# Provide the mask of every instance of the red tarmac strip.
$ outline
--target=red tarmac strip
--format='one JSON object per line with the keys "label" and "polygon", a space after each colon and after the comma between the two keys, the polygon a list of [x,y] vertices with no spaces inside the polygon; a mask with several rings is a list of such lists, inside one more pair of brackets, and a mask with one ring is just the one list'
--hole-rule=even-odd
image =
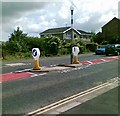
{"label": "red tarmac strip", "polygon": [[117,55],[116,57],[108,57],[100,59],[98,59],[87,61],[79,62],[84,65],[93,64],[97,64],[102,63],[108,61],[116,60],[120,59]]}
{"label": "red tarmac strip", "polygon": [[87,61],[79,62],[83,65],[86,65],[91,64]]}
{"label": "red tarmac strip", "polygon": [[104,61],[100,59],[96,59],[98,60],[92,60],[90,61],[94,64],[103,63]]}
{"label": "red tarmac strip", "polygon": [[14,80],[25,78],[27,78],[34,75],[35,74],[33,74],[26,72],[14,73],[16,72],[9,72],[11,73],[1,74],[0,75],[0,83]]}

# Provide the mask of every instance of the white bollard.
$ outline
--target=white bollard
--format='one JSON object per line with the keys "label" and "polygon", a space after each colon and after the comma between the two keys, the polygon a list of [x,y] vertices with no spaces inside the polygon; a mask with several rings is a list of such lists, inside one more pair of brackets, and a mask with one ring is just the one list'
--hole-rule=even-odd
{"label": "white bollard", "polygon": [[39,48],[33,48],[32,51],[32,55],[35,61],[34,62],[34,66],[33,70],[40,70],[41,68],[39,64],[39,60],[40,52]]}
{"label": "white bollard", "polygon": [[73,48],[72,46],[72,51],[74,58],[73,64],[79,64],[78,58],[79,48],[80,47],[75,46]]}

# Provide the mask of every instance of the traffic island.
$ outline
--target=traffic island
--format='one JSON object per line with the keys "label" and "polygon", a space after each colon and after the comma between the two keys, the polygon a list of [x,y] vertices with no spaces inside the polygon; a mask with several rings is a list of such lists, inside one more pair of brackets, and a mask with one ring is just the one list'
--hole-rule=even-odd
{"label": "traffic island", "polygon": [[34,59],[34,68],[29,70],[31,72],[45,72],[56,71],[65,70],[71,68],[76,68],[81,66],[82,65],[78,60],[78,56],[77,56],[79,52],[79,47],[75,46],[77,47],[73,47],[72,50],[72,51],[74,55],[74,60],[73,64],[60,64],[53,67],[41,67],[39,61],[40,52],[39,48],[33,48],[32,51],[32,55]]}
{"label": "traffic island", "polygon": [[75,68],[82,66],[82,64],[80,63],[78,64],[60,64],[56,66],[66,67]]}
{"label": "traffic island", "polygon": [[57,66],[53,67],[42,67],[40,68],[42,69],[38,70],[31,69],[30,72],[46,72],[57,71],[69,69],[70,67]]}
{"label": "traffic island", "polygon": [[45,66],[40,68],[42,69],[38,70],[31,69],[30,72],[46,72],[57,71],[66,70],[67,69],[81,67],[83,65],[81,64],[58,64],[58,65],[51,67],[47,67]]}

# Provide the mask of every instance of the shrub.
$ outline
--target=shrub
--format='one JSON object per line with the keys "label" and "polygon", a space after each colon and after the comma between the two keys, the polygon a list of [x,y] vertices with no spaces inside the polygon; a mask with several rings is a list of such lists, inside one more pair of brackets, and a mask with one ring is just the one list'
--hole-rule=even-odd
{"label": "shrub", "polygon": [[88,44],[86,45],[86,49],[90,50],[91,52],[95,52],[95,51],[97,47],[98,46],[94,43],[92,44]]}

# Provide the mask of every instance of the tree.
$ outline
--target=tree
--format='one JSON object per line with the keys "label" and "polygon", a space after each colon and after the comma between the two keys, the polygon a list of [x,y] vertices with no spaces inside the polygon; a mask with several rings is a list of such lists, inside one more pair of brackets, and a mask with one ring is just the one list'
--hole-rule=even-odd
{"label": "tree", "polygon": [[19,27],[18,26],[16,31],[15,29],[14,31],[11,35],[9,39],[9,41],[16,41],[20,42],[24,41],[24,40],[27,36],[27,34],[23,33],[22,29],[21,31]]}
{"label": "tree", "polygon": [[13,48],[13,51],[16,52],[27,52],[28,50],[26,43],[26,40],[27,34],[23,33],[22,29],[21,31],[19,27],[17,27],[17,30],[13,30],[15,31],[11,34],[10,35],[9,42],[7,43],[8,47],[8,48],[12,50],[12,48],[9,47],[13,47],[14,49],[15,45],[16,47],[15,51]]}
{"label": "tree", "polygon": [[104,40],[103,36],[102,38],[102,33],[100,32],[96,34],[93,32],[92,33],[91,42],[98,43],[96,44],[101,44]]}
{"label": "tree", "polygon": [[45,42],[44,38],[32,37],[27,37],[26,39],[26,43],[28,47],[28,50],[31,51],[33,47],[34,48],[39,48],[41,52],[41,55],[44,56],[45,55],[44,50],[44,40]]}
{"label": "tree", "polygon": [[51,36],[53,35],[49,36],[48,36],[44,38],[44,50],[46,54],[50,54],[57,55],[58,51],[61,47],[62,41],[60,40],[61,39],[55,36]]}
{"label": "tree", "polygon": [[6,42],[6,48],[9,52],[9,53],[13,54],[12,53],[16,54],[14,53],[18,52],[22,52],[22,47],[19,42],[15,41],[10,41],[12,42]]}
{"label": "tree", "polygon": [[120,37],[117,35],[116,35],[112,36],[112,37],[108,39],[110,45],[111,44],[116,44],[120,43]]}

